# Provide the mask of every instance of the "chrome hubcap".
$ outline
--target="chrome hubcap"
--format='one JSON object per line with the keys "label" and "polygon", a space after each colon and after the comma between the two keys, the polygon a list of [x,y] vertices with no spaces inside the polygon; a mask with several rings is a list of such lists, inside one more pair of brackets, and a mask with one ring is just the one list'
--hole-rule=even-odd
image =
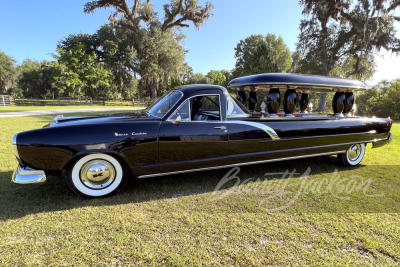
{"label": "chrome hubcap", "polygon": [[80,171],[80,178],[83,184],[87,187],[91,189],[103,189],[111,185],[115,179],[116,173],[114,166],[110,162],[103,160],[91,160],[83,165]]}
{"label": "chrome hubcap", "polygon": [[351,147],[348,151],[347,153],[348,155],[349,160],[354,161],[355,161],[360,157],[361,151],[361,146],[358,144],[352,146]]}

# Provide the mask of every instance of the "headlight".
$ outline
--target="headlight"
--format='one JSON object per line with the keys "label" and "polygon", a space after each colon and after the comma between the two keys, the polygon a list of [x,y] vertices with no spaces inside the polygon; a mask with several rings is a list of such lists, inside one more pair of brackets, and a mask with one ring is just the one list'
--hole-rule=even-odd
{"label": "headlight", "polygon": [[12,143],[14,148],[14,153],[17,158],[19,158],[18,150],[17,145],[17,135],[19,134],[15,134],[12,139]]}

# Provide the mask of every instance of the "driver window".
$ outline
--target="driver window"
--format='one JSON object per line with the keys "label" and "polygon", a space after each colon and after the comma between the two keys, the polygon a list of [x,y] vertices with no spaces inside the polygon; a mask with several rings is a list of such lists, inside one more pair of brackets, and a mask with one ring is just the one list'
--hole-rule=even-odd
{"label": "driver window", "polygon": [[191,120],[194,121],[205,121],[220,120],[220,108],[219,95],[206,95],[204,96],[200,96],[194,97],[190,99],[191,115]]}
{"label": "driver window", "polygon": [[188,101],[185,101],[185,102],[181,107],[177,109],[169,119],[170,120],[176,120],[177,117],[180,116],[182,121],[190,121],[189,110],[189,106]]}

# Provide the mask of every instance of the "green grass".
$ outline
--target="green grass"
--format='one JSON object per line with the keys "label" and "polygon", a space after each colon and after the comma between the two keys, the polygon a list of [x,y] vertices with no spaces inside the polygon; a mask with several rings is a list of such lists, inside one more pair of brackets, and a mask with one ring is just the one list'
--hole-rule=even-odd
{"label": "green grass", "polygon": [[[240,266],[269,265],[398,265],[400,260],[400,201],[399,197],[400,177],[398,165],[400,156],[400,122],[395,122],[392,131],[394,138],[392,145],[372,150],[369,144],[366,156],[359,167],[343,168],[337,165],[335,156],[324,157],[242,167],[238,176],[242,181],[253,178],[247,185],[234,186],[233,180],[214,195],[214,190],[220,180],[230,170],[223,170],[173,176],[129,182],[123,190],[113,197],[93,200],[83,200],[72,193],[63,178],[51,176],[44,185],[24,186],[11,184],[11,175],[17,163],[13,155],[11,140],[13,133],[40,127],[52,120],[54,116],[38,116],[0,119],[0,141],[3,145],[0,149],[0,266],[46,265],[51,266],[69,265],[84,266],[162,265],[188,266],[197,265],[236,265]],[[295,170],[302,174],[308,167],[312,168],[308,179],[318,184],[325,179],[330,180],[336,168],[337,174],[344,179],[373,179],[368,194],[384,194],[384,197],[368,197],[359,192],[347,195],[335,191],[338,196],[351,196],[345,201],[333,196],[332,192],[320,193],[310,187],[302,193],[290,207],[281,211],[274,211],[264,209],[280,207],[293,197],[304,179],[296,177],[284,179],[263,179],[265,173]],[[284,184],[289,183],[283,194],[273,198],[261,190]],[[229,192],[229,196],[216,200],[219,195]]]}
{"label": "green grass", "polygon": [[0,113],[3,112],[7,112],[28,111],[49,110],[70,109],[81,109],[102,108],[128,108],[137,109],[142,108],[144,107],[134,106],[112,106],[94,105],[92,106],[5,106],[7,107],[0,106]]}

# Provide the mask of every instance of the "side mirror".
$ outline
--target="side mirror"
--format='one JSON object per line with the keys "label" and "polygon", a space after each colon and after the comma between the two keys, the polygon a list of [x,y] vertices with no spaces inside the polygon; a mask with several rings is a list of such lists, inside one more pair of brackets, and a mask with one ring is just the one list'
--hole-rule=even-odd
{"label": "side mirror", "polygon": [[179,124],[181,121],[181,116],[177,116],[177,117],[173,123],[176,125],[180,125]]}

